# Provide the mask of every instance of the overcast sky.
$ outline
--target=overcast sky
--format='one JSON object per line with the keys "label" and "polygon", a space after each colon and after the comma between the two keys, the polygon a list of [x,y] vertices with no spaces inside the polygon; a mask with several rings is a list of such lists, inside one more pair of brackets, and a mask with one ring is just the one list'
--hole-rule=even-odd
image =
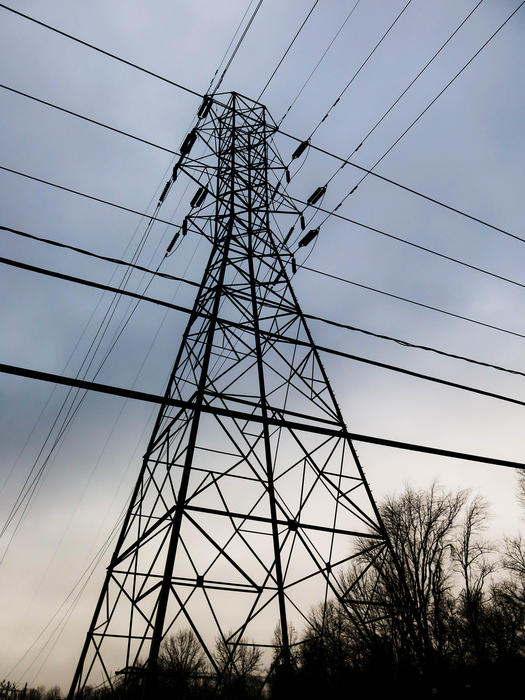
{"label": "overcast sky", "polygon": [[[40,635],[110,533],[131,489],[151,430],[152,407],[107,396],[88,396],[45,468],[35,496],[0,566],[0,679],[34,645],[9,679],[68,686],[110,553],[97,567],[70,616],[62,618],[67,606]],[[514,17],[379,165],[379,173],[523,237],[525,92],[524,7]],[[165,146],[178,150],[199,105],[199,99],[61,37],[0,8],[0,82]],[[248,0],[65,2],[13,2],[11,6],[200,92],[205,91],[248,4]],[[332,357],[324,359],[350,429],[363,433],[523,461],[523,408]],[[170,155],[1,89],[1,165],[147,212],[172,163]],[[331,218],[322,228],[309,266],[525,335],[525,290],[427,254],[343,221]],[[69,375],[77,373],[111,299],[99,292],[3,266],[0,278],[1,362]],[[337,154],[348,155],[477,2],[470,0],[414,0],[315,136],[313,142]],[[525,339],[486,328],[300,270],[292,282],[305,311],[374,331],[524,371]],[[369,176],[339,211],[352,218],[525,284],[525,244]],[[0,171],[1,197],[0,224],[109,255],[129,258],[146,226],[139,217]],[[361,445],[357,447],[376,499],[401,490],[406,483],[422,488],[438,478],[447,488],[470,488],[491,503],[490,536],[516,533],[523,524],[515,498],[515,474],[505,469]],[[0,380],[0,511],[3,523],[38,455],[67,390],[31,380],[2,376]],[[361,0],[344,30],[283,123],[285,131],[306,138],[406,2],[399,0]],[[518,0],[486,0],[353,158],[370,167],[518,5]],[[186,318],[144,303],[137,309],[99,375],[98,381],[159,393],[163,391]],[[265,0],[221,87],[256,98],[310,7],[312,0]],[[313,334],[319,343],[525,400],[525,379],[313,323]],[[321,0],[262,98],[275,120],[281,118],[353,5],[349,0]],[[104,282],[119,281],[123,270],[1,231],[2,255]],[[311,150],[303,168],[289,188],[301,200],[326,181],[338,163]],[[202,275],[206,244],[190,236],[161,269],[196,280]],[[154,227],[139,260],[156,268],[173,233],[159,224]],[[348,167],[331,184],[322,205],[330,209],[357,183],[359,172]],[[193,289],[157,280],[148,288],[151,295],[191,306]],[[93,375],[129,307],[126,300],[118,308],[89,375]],[[172,193],[161,213],[179,224],[185,209],[176,211],[178,193]],[[297,144],[281,136],[275,141],[286,162]],[[144,289],[143,277],[134,274],[127,288]],[[14,532],[9,528],[0,542],[3,553]]]}

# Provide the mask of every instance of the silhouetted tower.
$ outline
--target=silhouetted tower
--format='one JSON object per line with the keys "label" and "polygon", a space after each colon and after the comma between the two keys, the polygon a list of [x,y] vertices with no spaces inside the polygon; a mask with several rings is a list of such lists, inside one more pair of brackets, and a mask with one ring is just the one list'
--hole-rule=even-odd
{"label": "silhouetted tower", "polygon": [[[188,135],[181,150],[186,159],[175,167],[174,175],[184,171],[200,183],[180,232],[195,231],[206,237],[212,250],[178,351],[165,394],[74,677],[71,697],[89,684],[113,684],[115,671],[131,674],[145,664],[150,677],[154,676],[162,639],[182,628],[192,629],[216,673],[221,674],[213,653],[217,638],[229,652],[234,673],[236,647],[249,642],[266,648],[278,641],[277,664],[290,664],[290,627],[303,628],[311,605],[334,598],[344,602],[351,616],[365,626],[369,608],[346,590],[340,576],[353,556],[356,537],[381,554],[388,545],[380,518],[322,362],[289,280],[290,254],[281,235],[272,229],[271,217],[275,211],[295,213],[292,204],[276,188],[285,171],[270,143],[275,130],[263,106],[234,93],[203,102],[198,127]],[[197,150],[195,140],[204,144],[204,156],[188,158]]]}

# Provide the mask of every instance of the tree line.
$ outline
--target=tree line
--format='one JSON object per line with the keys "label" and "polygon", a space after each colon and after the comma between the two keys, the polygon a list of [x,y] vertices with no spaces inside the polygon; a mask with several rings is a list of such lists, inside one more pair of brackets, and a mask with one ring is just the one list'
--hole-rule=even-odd
{"label": "tree line", "polygon": [[[441,697],[482,697],[521,688],[525,674],[525,542],[520,535],[495,543],[486,538],[488,507],[483,500],[464,491],[451,492],[436,484],[423,491],[407,487],[399,496],[387,498],[379,506],[392,548],[379,550],[359,541],[351,564],[340,581],[346,593],[341,599],[318,604],[309,612],[309,623],[302,634],[291,628],[292,664],[284,666],[279,661],[279,636],[276,632],[274,660],[269,669],[263,667],[261,650],[247,640],[232,651],[219,639],[213,654],[219,673],[213,671],[194,633],[186,628],[163,640],[155,698],[186,700],[247,700],[307,697],[349,698],[363,693],[370,697],[402,696],[406,698]],[[114,689],[86,689],[85,699],[142,698],[141,673],[116,679]],[[42,689],[25,689],[23,696],[35,700],[59,700],[60,694],[56,688],[46,692]],[[520,474],[518,496],[525,509],[525,474]],[[22,697],[21,691],[3,696],[0,684],[0,698]]]}

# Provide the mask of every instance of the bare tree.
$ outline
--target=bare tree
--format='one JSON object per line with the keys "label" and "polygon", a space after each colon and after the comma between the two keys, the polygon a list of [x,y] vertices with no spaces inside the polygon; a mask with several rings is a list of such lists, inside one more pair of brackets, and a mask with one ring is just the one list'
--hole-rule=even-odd
{"label": "bare tree", "polygon": [[178,631],[175,635],[171,635],[164,640],[161,647],[159,659],[159,664],[161,669],[166,676],[188,682],[203,676],[207,671],[208,666],[205,654],[196,636],[190,629]]}
{"label": "bare tree", "polygon": [[516,577],[522,581],[525,587],[525,543],[523,540],[521,534],[513,538],[507,538],[505,541],[505,550],[503,560],[503,565],[507,571],[511,572]]}
{"label": "bare tree", "polygon": [[225,674],[242,677],[247,677],[256,673],[260,670],[261,656],[261,650],[254,645],[241,638],[236,641],[227,641],[227,639],[217,638],[215,650],[215,658],[220,674]]}
{"label": "bare tree", "polygon": [[525,510],[525,469],[518,470],[518,492],[517,496],[519,502]]}
{"label": "bare tree", "polygon": [[481,536],[486,527],[488,515],[488,505],[483,499],[476,497],[467,506],[460,530],[451,548],[455,568],[460,572],[463,584],[463,589],[460,595],[460,609],[464,619],[464,628],[462,632],[463,652],[472,656],[476,662],[483,663],[488,657],[487,639],[484,630],[486,623],[486,606],[485,593],[487,578],[496,570],[496,563],[491,557],[495,548]]}
{"label": "bare tree", "polygon": [[260,649],[243,638],[232,639],[229,633],[226,637],[219,637],[216,642],[214,657],[217,667],[218,691],[229,700],[236,698],[254,698],[259,696],[262,684],[260,678],[262,655]]}
{"label": "bare tree", "polygon": [[374,551],[364,550],[350,575],[358,584],[359,597],[375,603],[379,612],[383,605],[383,615],[376,615],[374,638],[387,636],[398,660],[411,656],[418,666],[430,665],[443,653],[446,642],[451,582],[450,567],[450,551],[458,524],[458,519],[467,497],[464,491],[448,492],[435,483],[426,491],[417,491],[408,487],[398,498],[389,498],[380,507],[381,515],[390,539],[392,550],[381,557]]}

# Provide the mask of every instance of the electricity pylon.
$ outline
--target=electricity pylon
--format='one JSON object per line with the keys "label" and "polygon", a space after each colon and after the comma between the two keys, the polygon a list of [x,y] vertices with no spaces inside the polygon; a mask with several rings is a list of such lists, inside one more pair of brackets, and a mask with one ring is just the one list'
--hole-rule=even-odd
{"label": "electricity pylon", "polygon": [[[311,605],[333,598],[343,602],[359,624],[367,624],[361,603],[353,609],[341,575],[354,555],[356,540],[381,554],[388,545],[385,530],[317,349],[289,279],[290,256],[281,235],[272,230],[271,217],[275,211],[294,213],[284,194],[278,194],[278,183],[287,173],[270,145],[275,129],[263,106],[235,93],[203,102],[198,125],[185,139],[174,177],[184,170],[200,183],[180,233],[198,232],[210,241],[209,259],[181,342],[141,469],[74,676],[70,698],[81,692],[88,682],[113,684],[115,672],[132,673],[141,668],[154,677],[162,639],[182,628],[191,628],[216,674],[221,674],[213,649],[217,638],[228,651],[234,668],[237,646],[248,643],[270,648],[278,638],[277,664],[290,665],[290,628],[304,626]],[[188,159],[196,140],[205,144],[203,157]]]}

